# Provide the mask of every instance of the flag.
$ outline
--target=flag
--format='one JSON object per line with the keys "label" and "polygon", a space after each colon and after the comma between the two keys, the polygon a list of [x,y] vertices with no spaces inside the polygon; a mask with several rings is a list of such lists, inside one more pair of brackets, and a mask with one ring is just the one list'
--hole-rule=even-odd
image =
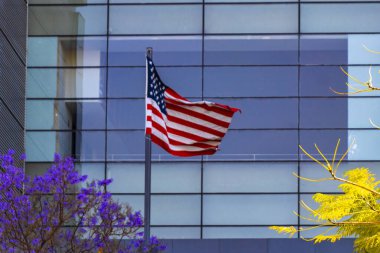
{"label": "flag", "polygon": [[215,153],[229,127],[234,113],[241,110],[224,105],[206,101],[192,102],[184,98],[162,82],[151,58],[147,57],[147,62],[146,115],[146,134],[151,136],[151,140],[169,153],[176,156],[210,155]]}

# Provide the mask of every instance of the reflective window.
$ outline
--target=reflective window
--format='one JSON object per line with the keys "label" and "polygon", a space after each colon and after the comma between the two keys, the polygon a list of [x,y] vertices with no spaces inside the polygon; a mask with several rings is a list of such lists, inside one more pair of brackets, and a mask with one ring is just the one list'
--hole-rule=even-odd
{"label": "reflective window", "polygon": [[45,174],[50,167],[51,167],[52,163],[31,163],[27,162],[26,164],[25,162],[25,171],[26,175],[33,177],[35,176],[39,176]]}
{"label": "reflective window", "polygon": [[26,103],[26,127],[29,129],[64,130],[69,129],[73,130],[78,129],[101,129],[105,128],[105,101],[101,100],[28,100]]}
{"label": "reflective window", "polygon": [[296,36],[206,36],[204,41],[205,53],[205,64],[216,65],[248,65],[252,64],[263,65],[269,65],[273,64],[277,65],[298,64],[298,40]]}
{"label": "reflective window", "polygon": [[205,12],[205,33],[211,34],[214,33],[221,33],[223,34],[230,33],[294,33],[298,32],[298,4],[291,4],[283,5],[279,4],[263,5],[258,4],[256,5],[206,5]]}
{"label": "reflective window", "polygon": [[165,65],[200,65],[202,62],[202,42],[200,36],[169,36],[159,37],[153,36],[151,37],[110,37],[109,42],[109,65],[114,66],[140,66],[145,67],[146,63],[145,61],[146,47],[153,47],[153,56],[156,66]]}
{"label": "reflective window", "polygon": [[29,18],[28,16],[28,31],[29,35],[95,35],[106,34],[107,18],[107,6],[59,6],[55,7],[45,6],[30,6],[28,9]]}
{"label": "reflective window", "polygon": [[102,163],[78,163],[74,165],[76,169],[80,174],[81,175],[86,175],[88,176],[86,182],[90,182],[93,180],[103,180],[105,176],[105,165]]}
{"label": "reflective window", "polygon": [[145,106],[145,99],[111,99],[113,100],[108,100],[108,104],[107,109],[108,113],[107,120],[107,127],[110,129],[145,129],[145,114],[144,110]]}
{"label": "reflective window", "polygon": [[140,163],[119,163],[115,164],[107,163],[107,178],[113,179],[113,181],[107,188],[110,192],[115,193],[144,193],[144,164]]}
{"label": "reflective window", "polygon": [[161,6],[157,5],[153,6],[145,5],[140,6],[138,5],[131,5],[129,6],[110,6],[110,33],[113,34],[198,34],[202,32],[202,5],[167,5]]}
{"label": "reflective window", "polygon": [[[146,77],[145,68],[110,68],[108,74],[108,82],[109,88],[108,95],[111,97],[138,97],[143,98],[145,93],[145,79]],[[158,70],[160,76],[164,83],[172,88],[185,97],[201,97],[202,93],[202,69],[198,67],[173,67],[168,68],[164,67],[159,67]]]}
{"label": "reflective window", "polygon": [[250,99],[210,99],[212,101],[241,109],[242,113],[236,113],[231,124],[230,129],[271,128],[297,128],[298,124],[298,99]]}
{"label": "reflective window", "polygon": [[152,227],[151,229],[151,233],[161,239],[200,239],[200,227]]}
{"label": "reflective window", "polygon": [[113,195],[113,199],[114,199],[120,203],[123,204],[127,204],[132,207],[133,210],[136,211],[141,211],[141,213],[144,217],[144,196],[132,195]]}
{"label": "reflective window", "polygon": [[26,96],[29,98],[97,98],[105,96],[106,84],[105,75],[106,77],[106,68],[89,68],[71,69],[63,68],[51,69],[29,68],[27,71],[27,75]]}
{"label": "reflective window", "polygon": [[113,3],[202,3],[202,0],[110,0],[111,5]]}
{"label": "reflective window", "polygon": [[219,152],[212,156],[208,156],[205,158],[212,160],[223,159],[223,160],[227,159],[240,160],[244,159],[261,160],[297,160],[297,155],[298,151],[297,144],[297,131],[285,130],[277,131],[279,130],[243,130],[245,131],[237,130],[230,130],[223,139]]}
{"label": "reflective window", "polygon": [[75,37],[28,37],[28,67],[47,66],[101,66],[106,64],[106,38],[98,37],[85,37],[81,38]]}
{"label": "reflective window", "polygon": [[[279,234],[272,230],[270,230],[266,227],[241,227],[237,226],[231,227],[216,227],[203,227],[203,239],[210,239],[233,238],[239,239],[248,238],[287,238],[288,236],[284,234]],[[248,252],[258,245],[249,243],[249,241],[240,240],[236,243],[239,243],[239,249],[246,250],[245,252]],[[227,241],[221,240],[220,243],[223,243]]]}
{"label": "reflective window", "polygon": [[380,11],[380,4],[376,3],[344,4],[333,4],[330,3],[326,4],[301,4],[301,32],[306,33],[317,33],[362,32],[379,32],[380,30],[379,26],[377,25],[380,21],[380,17],[378,14]]}
{"label": "reflective window", "polygon": [[88,4],[103,3],[107,3],[107,0],[29,0],[29,4],[50,4],[48,5],[57,4]]}
{"label": "reflective window", "polygon": [[297,178],[292,175],[293,172],[297,172],[297,163],[261,163],[245,162],[215,162],[213,163],[209,162],[204,164],[204,176],[203,180],[204,184],[204,192],[297,192]]}
{"label": "reflective window", "polygon": [[204,70],[204,95],[207,97],[264,97],[268,96],[272,97],[277,96],[281,97],[292,96],[297,96],[298,84],[298,74],[297,67],[287,67],[282,67],[206,67]]}
{"label": "reflective window", "polygon": [[[300,181],[300,192],[312,192],[310,193],[318,192],[341,192],[341,189],[336,187],[342,183],[336,181],[327,181],[314,183],[303,180]],[[342,177],[347,170],[358,168],[367,168],[375,175],[377,179],[380,179],[380,163],[372,162],[342,162],[337,171],[337,176]],[[312,162],[305,162],[301,164],[301,169],[300,173],[302,177],[305,177],[314,179],[325,178],[331,176],[326,170],[316,163]]]}
{"label": "reflective window", "polygon": [[298,203],[297,200],[297,194],[288,195],[205,195],[203,199],[204,200],[203,211],[203,221],[205,225],[227,225],[268,224],[297,224],[297,216],[292,213],[293,210],[297,210]]}
{"label": "reflective window", "polygon": [[181,162],[174,162],[176,163],[169,162],[165,163],[162,162],[158,163],[152,163],[152,193],[182,193],[186,192],[191,193],[196,193],[201,191],[201,164],[196,162],[187,163]]}
{"label": "reflective window", "polygon": [[41,131],[37,132],[26,132],[26,149],[27,161],[35,162],[46,161],[53,161],[55,152],[64,155],[71,155],[79,161],[95,161],[104,160],[105,139],[104,132],[91,131],[91,132],[86,131],[78,132],[43,132]]}
{"label": "reflective window", "polygon": [[201,205],[201,199],[200,195],[159,195],[153,195],[151,201],[151,221],[152,225],[200,225]]}

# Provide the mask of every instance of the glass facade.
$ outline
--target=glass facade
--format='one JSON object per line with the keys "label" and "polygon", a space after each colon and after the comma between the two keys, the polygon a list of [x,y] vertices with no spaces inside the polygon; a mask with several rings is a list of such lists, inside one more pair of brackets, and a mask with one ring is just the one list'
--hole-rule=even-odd
{"label": "glass facade", "polygon": [[370,125],[369,118],[380,124],[380,93],[368,93],[352,96],[339,96],[330,89],[346,92],[348,79],[341,70],[340,66],[353,75],[364,81],[368,79],[368,69],[371,64],[375,83],[379,81],[380,57],[363,49],[363,45],[380,52],[379,1],[338,1],[331,3],[323,1],[189,0],[30,0],[26,116],[26,131],[27,172],[33,174],[40,173],[53,159],[54,152],[75,156],[78,170],[92,178],[113,178],[114,182],[108,189],[122,202],[128,202],[137,210],[144,210],[144,128],[145,54],[146,47],[153,47],[153,58],[163,80],[180,94],[192,100],[209,100],[241,108],[243,113],[236,115],[218,153],[212,156],[181,158],[171,156],[153,144],[152,187],[152,232],[162,238],[273,238],[282,236],[265,228],[270,225],[311,225],[293,215],[292,211],[300,212],[299,199],[309,200],[314,191],[336,192],[336,185],[329,183],[314,184],[303,182],[292,176],[292,172],[311,177],[325,176],[323,169],[316,166],[297,148],[300,144],[312,153],[316,142],[330,159],[336,143],[341,138],[342,154],[354,138],[357,142],[342,165],[341,171],[360,165],[369,167],[376,173],[380,164],[379,142],[380,132]]}

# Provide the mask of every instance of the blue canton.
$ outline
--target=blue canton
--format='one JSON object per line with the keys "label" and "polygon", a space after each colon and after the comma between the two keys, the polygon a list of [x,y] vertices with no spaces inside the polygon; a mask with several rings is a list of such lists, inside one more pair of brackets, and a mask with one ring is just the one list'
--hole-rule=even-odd
{"label": "blue canton", "polygon": [[166,115],[167,115],[166,106],[164,97],[164,93],[166,88],[166,85],[162,83],[162,82],[151,59],[147,57],[148,69],[148,76],[147,86],[148,84],[147,93],[147,97],[153,99],[159,107],[161,112],[162,113]]}

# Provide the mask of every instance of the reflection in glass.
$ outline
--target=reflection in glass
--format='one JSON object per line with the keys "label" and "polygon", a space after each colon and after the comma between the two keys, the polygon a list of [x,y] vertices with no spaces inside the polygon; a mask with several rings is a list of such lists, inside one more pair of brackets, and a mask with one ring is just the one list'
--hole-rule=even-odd
{"label": "reflection in glass", "polygon": [[278,97],[297,96],[298,86],[298,72],[297,67],[271,67],[206,67],[204,70],[204,89],[205,97]]}
{"label": "reflection in glass", "polygon": [[144,99],[109,99],[107,103],[108,103],[107,108],[108,115],[107,116],[107,128],[112,129],[144,129],[145,125],[145,115],[144,111],[145,107],[145,103]]}
{"label": "reflection in glass", "polygon": [[28,66],[31,67],[45,67],[49,66],[53,67],[58,66],[102,66],[106,64],[106,49],[107,47],[106,38],[100,37],[85,37],[81,38],[77,37],[28,37]]}
{"label": "reflection in glass", "polygon": [[145,5],[129,5],[127,6],[110,6],[110,33],[113,34],[191,34],[197,34],[202,33],[202,5],[162,5],[164,6],[157,5],[153,6]]}
{"label": "reflection in glass", "polygon": [[165,65],[177,65],[181,66],[186,65],[202,65],[202,45],[201,36],[162,36],[160,37],[154,36],[148,37],[110,37],[109,42],[109,65],[114,66],[140,66],[145,67],[145,60],[146,48],[150,47],[154,48],[154,57],[156,66]]}
{"label": "reflection in glass", "polygon": [[101,100],[81,100],[83,101],[75,100],[28,100],[26,104],[26,125],[27,129],[65,130],[68,129],[72,130],[81,129],[101,129],[105,128],[105,101]]}
{"label": "reflection in glass", "polygon": [[144,193],[144,163],[107,163],[107,178],[114,180],[107,188],[111,193]]}
{"label": "reflection in glass", "polygon": [[[217,226],[219,227],[203,227],[203,239],[210,239],[233,238],[239,239],[248,238],[287,238],[288,236],[284,234],[279,234],[274,231],[270,230],[266,227],[241,227],[237,226],[231,227],[223,227]],[[247,253],[254,247],[258,244],[249,244],[249,241],[245,241],[247,242],[246,246]],[[236,242],[239,243],[239,249],[245,247],[241,245],[241,239]]]}
{"label": "reflection in glass", "polygon": [[216,65],[279,65],[298,64],[298,41],[297,36],[206,36],[204,41],[205,45],[205,64]]}
{"label": "reflection in glass", "polygon": [[260,4],[250,5],[226,5],[206,5],[205,10],[205,33],[209,34],[216,33],[223,34],[232,33],[298,33],[298,4],[276,4],[264,5]]}
{"label": "reflection in glass", "polygon": [[200,239],[200,227],[152,227],[151,229],[151,233],[162,239]]}
{"label": "reflection in glass", "polygon": [[105,81],[106,72],[106,68],[86,68],[74,69],[60,68],[54,69],[29,68],[27,71],[27,75],[26,96],[29,98],[97,98],[104,97],[106,92],[106,79]]}
{"label": "reflection in glass", "polygon": [[54,157],[54,153],[71,156],[75,158],[79,161],[104,161],[105,145],[105,137],[104,132],[97,131],[67,132],[52,131],[46,132],[42,131],[34,132],[28,131],[26,134],[26,149],[27,161],[36,162],[53,161]]}
{"label": "reflection in glass", "polygon": [[107,0],[29,0],[29,4],[51,4],[49,5],[56,4],[88,4],[103,3],[107,3]]}
{"label": "reflection in glass", "polygon": [[29,35],[97,35],[106,34],[107,16],[107,6],[53,6],[55,7],[47,6],[29,6],[28,31]]}

